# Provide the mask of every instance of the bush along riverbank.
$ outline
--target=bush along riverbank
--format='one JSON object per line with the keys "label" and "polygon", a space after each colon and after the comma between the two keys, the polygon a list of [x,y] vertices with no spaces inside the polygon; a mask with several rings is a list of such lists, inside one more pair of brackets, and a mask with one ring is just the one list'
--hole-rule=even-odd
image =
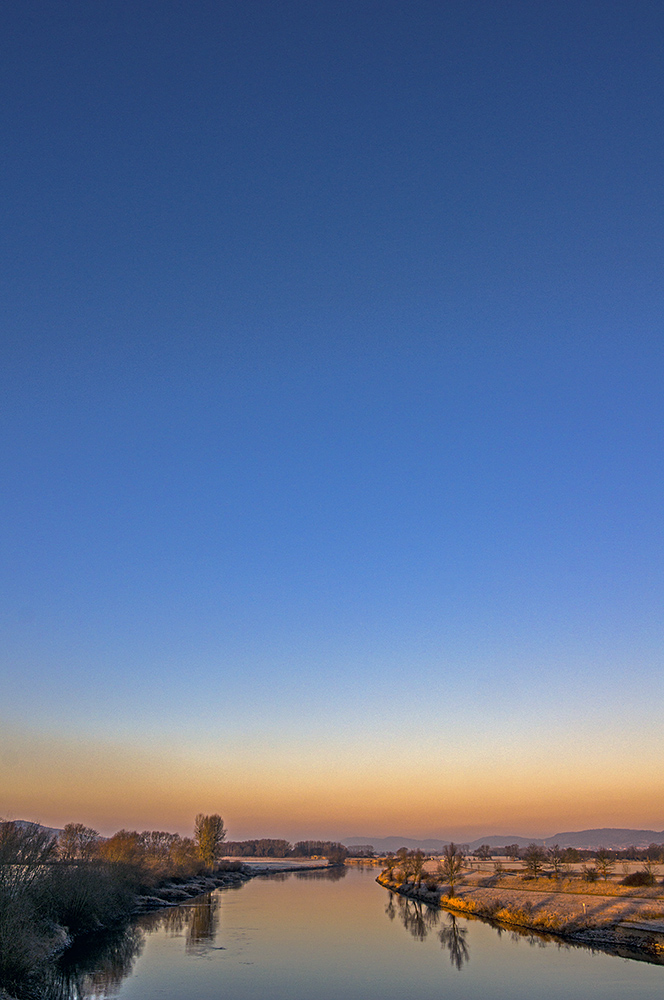
{"label": "bush along riverbank", "polygon": [[587,945],[640,951],[664,963],[664,896],[660,889],[640,890],[606,886],[604,895],[596,884],[591,888],[579,878],[560,879],[544,878],[529,880],[508,875],[476,879],[463,877],[450,885],[423,871],[421,876],[401,878],[399,873],[386,868],[375,880],[385,888],[433,907],[440,907],[462,915],[484,919],[496,924],[554,936]]}
{"label": "bush along riverbank", "polygon": [[[207,881],[201,889],[201,878],[226,879],[240,877],[241,864],[230,863],[222,874],[210,859],[210,844],[204,838],[207,821],[219,818],[199,816],[197,820],[197,840],[159,831],[120,831],[111,838],[101,838],[96,832],[79,824],[70,824],[59,836],[35,823],[0,822],[0,988],[10,993],[40,996],[36,983],[44,964],[71,945],[74,940],[125,923],[137,909],[150,908],[150,902],[165,894],[160,906],[176,893],[189,894],[184,885],[191,884],[191,894],[207,890]],[[218,843],[211,845],[216,854],[224,835],[221,820],[215,826]]]}

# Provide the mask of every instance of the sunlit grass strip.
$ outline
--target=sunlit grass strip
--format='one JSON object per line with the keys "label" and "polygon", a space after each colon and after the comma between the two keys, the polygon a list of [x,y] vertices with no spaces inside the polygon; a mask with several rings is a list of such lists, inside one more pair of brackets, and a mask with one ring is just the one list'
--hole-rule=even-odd
{"label": "sunlit grass strip", "polygon": [[589,926],[589,922],[576,919],[565,919],[555,912],[547,910],[534,912],[531,905],[516,906],[505,903],[500,899],[487,903],[442,895],[440,899],[440,906],[447,909],[503,923],[540,931],[561,934],[579,930]]}

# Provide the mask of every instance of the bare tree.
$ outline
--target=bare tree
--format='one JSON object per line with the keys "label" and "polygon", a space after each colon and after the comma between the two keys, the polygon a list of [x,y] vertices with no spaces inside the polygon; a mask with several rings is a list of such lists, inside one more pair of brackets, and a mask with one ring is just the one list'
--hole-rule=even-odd
{"label": "bare tree", "polygon": [[399,860],[394,856],[388,855],[385,860],[385,864],[386,866],[382,874],[387,877],[388,881],[392,881],[394,870]]}
{"label": "bare tree", "polygon": [[410,871],[414,877],[415,885],[419,887],[421,883],[425,861],[425,857],[423,853],[419,848],[411,853],[409,857],[410,865]]}
{"label": "bare tree", "polygon": [[652,842],[644,852],[644,858],[659,865],[664,859],[664,845]]}
{"label": "bare tree", "polygon": [[57,839],[52,833],[35,823],[0,822],[0,887],[11,895],[24,889],[43,871],[43,866],[55,859]]}
{"label": "bare tree", "polygon": [[563,853],[557,843],[547,850],[547,858],[553,870],[556,879],[560,878],[560,874],[566,867],[563,857]]}
{"label": "bare tree", "polygon": [[145,860],[145,851],[140,834],[136,831],[130,831],[122,829],[106,840],[101,842],[98,849],[100,857],[105,861],[113,863],[141,867]]}
{"label": "bare tree", "polygon": [[401,882],[405,881],[410,873],[410,867],[409,852],[406,847],[401,847],[396,852],[396,858],[400,868],[401,878]]}
{"label": "bare tree", "polygon": [[177,873],[184,875],[189,875],[194,873],[198,869],[200,862],[196,846],[192,838],[182,838],[178,837],[172,844],[169,850],[169,863]]}
{"label": "bare tree", "polygon": [[66,860],[89,860],[94,854],[99,841],[99,835],[97,831],[80,823],[70,823],[65,826],[58,839],[58,852],[61,859]]}
{"label": "bare tree", "polygon": [[348,850],[342,843],[332,843],[327,852],[328,865],[333,866],[339,866],[344,864],[345,860],[348,856]]}
{"label": "bare tree", "polygon": [[659,858],[656,852],[648,848],[643,853],[642,861],[643,867],[643,871],[648,878],[650,885],[654,884],[658,869]]}
{"label": "bare tree", "polygon": [[463,856],[458,845],[452,842],[445,846],[442,858],[438,864],[438,873],[441,878],[449,884],[450,890],[449,895],[454,896],[454,887],[462,878]]}
{"label": "bare tree", "polygon": [[198,814],[195,819],[194,838],[200,858],[208,867],[212,868],[220,853],[221,846],[226,837],[226,830],[221,817],[217,814],[208,815]]}
{"label": "bare tree", "polygon": [[523,853],[523,858],[527,872],[531,875],[536,877],[541,871],[546,860],[546,853],[543,847],[531,841]]}
{"label": "bare tree", "polygon": [[615,860],[612,854],[605,847],[601,847],[596,851],[595,862],[595,866],[599,875],[605,880],[607,880],[615,865]]}

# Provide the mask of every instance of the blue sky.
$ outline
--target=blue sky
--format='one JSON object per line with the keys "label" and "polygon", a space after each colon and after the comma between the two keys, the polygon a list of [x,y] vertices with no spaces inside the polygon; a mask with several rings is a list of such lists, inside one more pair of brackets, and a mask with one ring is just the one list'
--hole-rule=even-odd
{"label": "blue sky", "polygon": [[[646,3],[263,3],[9,4],[3,12],[0,126],[3,132],[2,407],[0,746],[6,779],[0,813],[55,822],[186,827],[192,770],[200,777],[191,807],[223,812],[232,835],[441,833],[484,825],[546,835],[559,825],[663,825],[660,778],[644,764],[657,747],[662,696],[662,152],[662,11]],[[519,797],[519,774],[546,749],[546,780],[532,809]],[[487,814],[479,790],[489,771],[503,794]],[[613,775],[614,788],[591,798],[598,767]],[[153,800],[137,774],[170,792]],[[401,790],[402,810],[390,799],[387,773]],[[291,791],[272,803],[266,782]],[[633,768],[646,772],[633,802]],[[332,772],[339,784],[321,812]]]}

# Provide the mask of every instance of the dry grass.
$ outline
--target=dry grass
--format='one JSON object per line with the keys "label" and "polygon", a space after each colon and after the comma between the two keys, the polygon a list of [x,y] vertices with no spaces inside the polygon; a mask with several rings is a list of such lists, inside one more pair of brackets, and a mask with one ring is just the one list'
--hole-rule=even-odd
{"label": "dry grass", "polygon": [[499,898],[487,903],[453,896],[441,896],[440,903],[442,907],[462,913],[494,920],[500,923],[516,925],[537,930],[558,933],[580,928],[579,922],[575,920],[567,920],[559,914],[551,910],[542,910],[534,911],[532,904],[527,903],[522,906],[513,905],[504,902]]}
{"label": "dry grass", "polygon": [[500,923],[548,933],[568,935],[595,929],[605,930],[627,920],[647,922],[664,919],[664,898],[661,887],[636,889],[605,882],[589,883],[578,878],[554,879],[545,878],[524,880],[518,877],[500,874],[492,877],[467,878],[448,896],[449,887],[438,884],[435,893],[432,876],[426,877],[426,894],[416,891],[412,883],[379,879],[386,887],[421,898],[426,902],[466,915],[489,919]]}
{"label": "dry grass", "polygon": [[637,918],[644,920],[664,920],[664,909],[656,909],[648,908],[640,911]]}
{"label": "dry grass", "polygon": [[483,877],[471,880],[467,879],[465,884],[493,888],[501,888],[521,891],[572,894],[624,898],[664,899],[664,890],[663,886],[643,887],[630,887],[607,880],[602,880],[590,883],[581,878],[568,877],[559,879],[544,877],[525,880],[520,876],[506,875]]}

